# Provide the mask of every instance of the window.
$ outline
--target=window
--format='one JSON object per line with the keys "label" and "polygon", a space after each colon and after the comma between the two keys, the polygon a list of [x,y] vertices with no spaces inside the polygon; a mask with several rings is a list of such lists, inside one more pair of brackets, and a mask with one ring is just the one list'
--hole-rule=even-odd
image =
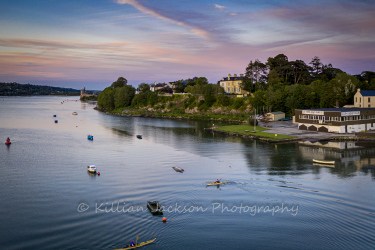
{"label": "window", "polygon": [[370,102],[370,97],[368,97],[368,102]]}
{"label": "window", "polygon": [[355,99],[355,102],[357,102],[357,96]]}
{"label": "window", "polygon": [[369,109],[371,106],[371,104],[368,104]]}
{"label": "window", "polygon": [[361,96],[359,101],[361,102]]}

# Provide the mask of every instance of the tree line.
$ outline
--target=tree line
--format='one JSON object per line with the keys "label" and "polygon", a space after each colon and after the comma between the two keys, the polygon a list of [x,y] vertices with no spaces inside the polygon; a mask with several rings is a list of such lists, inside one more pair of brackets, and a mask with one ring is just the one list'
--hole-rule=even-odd
{"label": "tree line", "polygon": [[18,83],[14,82],[10,83],[0,82],[0,96],[17,96],[40,95],[70,95],[75,96],[80,95],[80,90],[78,90],[70,88],[65,88],[46,86],[39,85],[23,84]]}
{"label": "tree line", "polygon": [[263,63],[257,59],[254,62],[250,61],[246,69],[244,78],[241,87],[246,90],[252,93],[252,98],[251,102],[254,108],[261,109],[265,109],[269,111],[283,111],[289,116],[294,115],[294,109],[301,109],[326,108],[335,107],[337,103],[341,107],[345,105],[353,104],[354,96],[358,88],[362,90],[375,90],[375,72],[369,71],[364,71],[360,74],[354,76],[345,73],[341,69],[335,68],[330,64],[326,65],[321,62],[320,58],[316,56],[307,64],[301,60],[289,61],[287,56],[283,54],[276,55],[278,56],[268,58],[267,62]]}

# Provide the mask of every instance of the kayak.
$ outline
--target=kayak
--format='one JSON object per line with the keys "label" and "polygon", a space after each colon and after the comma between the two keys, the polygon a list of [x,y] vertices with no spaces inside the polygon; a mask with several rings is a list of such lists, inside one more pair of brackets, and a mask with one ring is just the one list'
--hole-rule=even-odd
{"label": "kayak", "polygon": [[222,182],[216,183],[218,182],[208,183],[207,186],[209,186],[218,185],[228,183],[228,181],[224,181]]}
{"label": "kayak", "polygon": [[10,140],[9,143],[7,140],[5,143],[6,145],[10,145],[11,144]]}
{"label": "kayak", "polygon": [[124,248],[116,249],[114,250],[121,250],[130,249],[134,249],[145,246],[146,245],[153,243],[156,239],[155,237],[155,239],[148,241],[137,244],[134,246],[128,246]]}

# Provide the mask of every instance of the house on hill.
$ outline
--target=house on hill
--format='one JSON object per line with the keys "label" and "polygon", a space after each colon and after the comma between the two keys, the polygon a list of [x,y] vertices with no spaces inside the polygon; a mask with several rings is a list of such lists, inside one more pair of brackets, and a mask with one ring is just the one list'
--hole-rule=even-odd
{"label": "house on hill", "polygon": [[354,107],[365,108],[374,108],[375,106],[375,90],[363,90],[357,89],[357,93],[354,96]]}
{"label": "house on hill", "polygon": [[223,88],[226,94],[227,93],[231,93],[236,94],[247,95],[250,93],[249,92],[244,90],[241,88],[241,84],[244,78],[243,74],[240,74],[240,76],[237,76],[237,74],[232,75],[228,73],[228,77],[223,77],[217,84]]}

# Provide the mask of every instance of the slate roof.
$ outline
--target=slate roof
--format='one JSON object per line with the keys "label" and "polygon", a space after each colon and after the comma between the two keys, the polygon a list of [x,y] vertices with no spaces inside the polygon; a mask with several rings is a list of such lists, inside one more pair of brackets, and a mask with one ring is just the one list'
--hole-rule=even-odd
{"label": "slate roof", "polygon": [[375,96],[375,90],[361,90],[360,93],[363,97],[368,96]]}
{"label": "slate roof", "polygon": [[218,82],[222,81],[229,81],[242,80],[245,78],[243,77],[239,76],[241,77],[230,77],[229,80],[228,79],[228,77],[225,77],[224,80],[221,80]]}

